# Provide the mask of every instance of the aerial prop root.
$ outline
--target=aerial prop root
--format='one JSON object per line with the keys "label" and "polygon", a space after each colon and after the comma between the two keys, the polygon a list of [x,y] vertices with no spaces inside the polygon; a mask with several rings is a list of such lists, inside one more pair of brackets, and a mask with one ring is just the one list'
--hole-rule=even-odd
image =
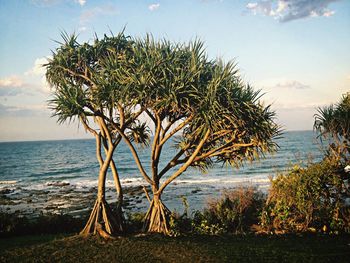
{"label": "aerial prop root", "polygon": [[159,198],[153,198],[153,199],[150,204],[150,207],[145,217],[144,230],[149,232],[153,232],[167,234],[169,233],[169,229],[168,224],[171,213],[170,211],[163,203]]}
{"label": "aerial prop root", "polygon": [[80,233],[81,236],[98,235],[106,239],[113,239],[113,235],[117,232],[116,229],[121,229],[121,227],[114,216],[108,204],[104,198],[98,198],[95,203],[87,223],[84,228]]}

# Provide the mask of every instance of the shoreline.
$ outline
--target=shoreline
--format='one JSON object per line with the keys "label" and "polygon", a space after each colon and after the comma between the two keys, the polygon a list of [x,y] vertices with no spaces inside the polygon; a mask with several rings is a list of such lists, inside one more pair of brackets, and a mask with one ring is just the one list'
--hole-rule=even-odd
{"label": "shoreline", "polygon": [[[77,217],[88,213],[92,208],[97,196],[97,186],[85,186],[79,187],[64,181],[56,181],[52,182],[47,182],[39,189],[25,187],[14,184],[3,186],[0,190],[0,212],[11,213],[17,213],[24,216],[33,217],[43,214],[49,213],[54,214],[65,214]],[[260,186],[249,181],[223,185],[225,184],[212,185],[208,182],[202,184],[190,183],[181,180],[168,187],[162,197],[163,201],[171,211],[180,212],[184,211],[183,198],[185,198],[189,204],[189,211],[193,212],[197,210],[202,210],[210,199],[214,199],[219,197],[223,191],[242,186],[252,186],[263,192],[267,190],[266,179]],[[149,205],[148,201],[142,186],[146,186],[147,192],[151,192],[150,186],[143,184],[137,184],[129,179],[131,185],[123,187],[124,200],[123,207],[125,214],[137,212],[147,212]],[[112,207],[117,201],[117,196],[114,187],[106,186],[106,200]]]}

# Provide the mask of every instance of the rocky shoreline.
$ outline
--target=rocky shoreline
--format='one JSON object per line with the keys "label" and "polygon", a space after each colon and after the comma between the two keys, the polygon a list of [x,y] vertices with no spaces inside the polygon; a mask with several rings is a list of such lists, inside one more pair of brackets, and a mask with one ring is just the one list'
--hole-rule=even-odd
{"label": "rocky shoreline", "polygon": [[[95,200],[97,193],[97,187],[87,187],[78,189],[73,185],[63,182],[52,182],[47,184],[48,189],[29,189],[18,186],[10,188],[4,188],[0,190],[0,212],[13,213],[17,213],[23,216],[32,217],[47,213],[56,214],[68,214],[74,216],[82,216],[89,212]],[[123,207],[126,212],[131,211],[139,211],[147,208],[148,202],[145,196],[144,191],[142,186],[130,186],[124,188],[124,202]],[[106,196],[109,204],[113,207],[116,203],[117,197],[114,189],[107,187]]]}

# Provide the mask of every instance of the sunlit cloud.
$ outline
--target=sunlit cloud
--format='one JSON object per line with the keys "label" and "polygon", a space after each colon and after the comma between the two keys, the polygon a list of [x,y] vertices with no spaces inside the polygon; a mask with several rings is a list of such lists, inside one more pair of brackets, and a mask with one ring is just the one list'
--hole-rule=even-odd
{"label": "sunlit cloud", "polygon": [[160,6],[160,4],[159,3],[155,3],[150,5],[149,4],[148,8],[150,11],[154,11],[158,9]]}
{"label": "sunlit cloud", "polygon": [[22,87],[23,87],[24,82],[23,81],[19,76],[14,75],[12,76],[11,76],[0,79],[0,87],[4,88],[13,87],[17,87],[15,88]]}
{"label": "sunlit cloud", "polygon": [[48,61],[49,57],[43,57],[41,58],[37,58],[34,62],[32,67],[28,70],[22,74],[18,75],[14,75],[6,77],[0,79],[0,97],[11,96],[15,96],[23,94],[31,95],[36,92],[47,94],[50,92],[50,87],[46,80],[45,74],[46,70],[44,66]]}
{"label": "sunlit cloud", "polygon": [[25,71],[25,75],[35,75],[40,76],[44,75],[46,71],[45,64],[48,63],[48,58],[46,57],[41,57],[43,58],[39,58],[35,59],[34,64],[32,68],[26,72]]}
{"label": "sunlit cloud", "polygon": [[25,84],[22,78],[18,76],[14,75],[12,76],[11,76],[3,78],[0,79],[0,97],[7,96],[15,96],[22,93]]}
{"label": "sunlit cloud", "polygon": [[[44,57],[35,59],[33,67],[23,74],[26,76],[30,76],[35,77],[34,81],[36,83],[31,85],[32,90],[35,90],[42,93],[48,94],[50,91],[50,87],[47,81],[45,76],[46,70],[45,64],[48,63],[48,58],[49,60],[50,56],[46,57]],[[38,78],[39,76],[40,80]]]}
{"label": "sunlit cloud", "polygon": [[79,5],[84,6],[86,4],[86,0],[75,0],[75,3],[76,1]]}
{"label": "sunlit cloud", "polygon": [[277,0],[279,1],[271,0],[261,0],[254,2],[250,2],[245,6],[249,10],[254,14],[262,14],[266,16],[270,16],[276,19],[280,22],[286,22],[299,19],[313,17],[321,17],[319,16],[328,17],[333,16],[336,12],[327,7],[333,2],[339,1],[337,0],[311,0],[307,1],[303,0]]}

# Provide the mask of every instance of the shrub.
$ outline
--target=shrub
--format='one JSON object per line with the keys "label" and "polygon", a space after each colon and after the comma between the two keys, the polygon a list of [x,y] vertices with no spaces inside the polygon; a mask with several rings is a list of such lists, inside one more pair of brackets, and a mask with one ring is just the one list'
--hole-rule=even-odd
{"label": "shrub", "polygon": [[29,222],[27,218],[25,217],[19,217],[17,214],[13,213],[7,213],[1,212],[0,215],[0,237],[10,236],[13,235],[22,233],[26,233]]}
{"label": "shrub", "polygon": [[67,233],[71,233],[78,232],[82,228],[84,220],[83,218],[76,218],[69,215],[63,215],[49,214],[41,215],[35,218],[29,218],[21,216],[16,213],[0,213],[0,237],[5,237],[17,235],[36,234],[48,234]]}
{"label": "shrub", "polygon": [[144,223],[144,219],[146,214],[142,212],[136,212],[134,213],[128,213],[127,215],[127,219],[125,220],[126,232],[133,233],[139,232],[142,230]]}
{"label": "shrub", "polygon": [[348,179],[345,177],[342,165],[334,159],[330,158],[326,158],[319,163],[311,164],[304,168],[297,166],[293,167],[290,171],[285,174],[281,174],[272,180],[266,204],[261,215],[261,227],[266,231],[278,233],[293,232],[302,232],[310,230],[327,231],[335,233],[340,231],[349,232],[350,228],[349,208],[346,204],[346,199],[350,195],[347,191]]}
{"label": "shrub", "polygon": [[193,230],[198,233],[205,234],[236,233],[241,233],[249,231],[253,225],[258,223],[260,213],[264,203],[264,195],[252,187],[241,187],[231,190],[225,190],[222,197],[219,199],[210,201],[207,208],[201,213],[197,212],[194,216],[193,221]]}
{"label": "shrub", "polygon": [[211,215],[206,212],[202,213],[200,211],[196,211],[194,214],[192,224],[191,223],[193,233],[199,234],[212,235],[217,235],[225,233],[225,229],[217,222],[213,222],[215,221],[210,217]]}

